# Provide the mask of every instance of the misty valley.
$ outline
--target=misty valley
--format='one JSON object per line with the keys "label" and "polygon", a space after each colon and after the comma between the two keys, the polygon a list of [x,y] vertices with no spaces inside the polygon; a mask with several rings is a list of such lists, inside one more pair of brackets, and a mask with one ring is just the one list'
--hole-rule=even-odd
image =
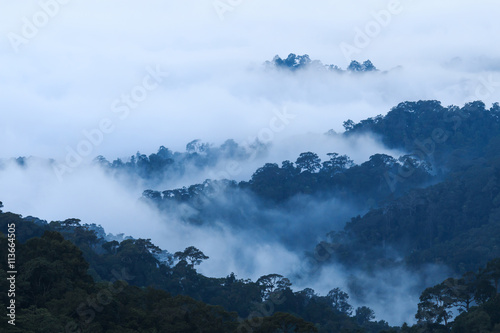
{"label": "misty valley", "polygon": [[38,0],[34,1],[0,1],[0,299],[1,308],[0,333],[500,333],[500,47],[495,37],[500,29],[500,1],[410,0],[303,1],[299,0],[138,0],[102,1]]}
{"label": "misty valley", "polygon": [[[382,114],[356,121],[346,118],[341,132],[324,125],[323,134],[297,139],[297,150],[308,139],[310,151],[282,150],[277,143],[259,138],[244,142],[228,138],[218,145],[198,139],[188,142],[184,152],[163,145],[154,153],[136,153],[127,158],[101,155],[57,179],[55,158],[19,157],[0,159],[0,180],[13,192],[21,178],[32,179],[36,186],[48,187],[47,200],[37,201],[41,208],[54,204],[66,217],[47,221],[47,216],[24,216],[9,207],[13,199],[0,197],[0,251],[4,259],[15,251],[15,297],[13,322],[0,321],[1,328],[10,332],[337,332],[349,333],[500,332],[500,104],[487,106],[480,99],[460,106],[445,106],[438,100],[403,101]],[[292,54],[284,59],[277,56],[265,64],[266,71],[324,71],[332,75],[386,75],[369,62],[352,62],[346,70]],[[2,291],[12,289],[9,267],[0,268]],[[22,199],[43,195],[21,187]],[[1,292],[2,304],[10,303],[13,297]],[[108,210],[119,211],[121,215],[108,214]]]}

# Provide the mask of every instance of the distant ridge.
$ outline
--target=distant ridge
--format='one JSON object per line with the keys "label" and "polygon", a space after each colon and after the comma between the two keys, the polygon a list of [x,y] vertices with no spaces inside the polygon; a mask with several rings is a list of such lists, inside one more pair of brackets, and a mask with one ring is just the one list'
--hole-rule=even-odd
{"label": "distant ridge", "polygon": [[373,72],[378,70],[369,59],[361,63],[353,59],[345,71],[337,65],[326,65],[318,60],[311,60],[308,54],[301,55],[297,55],[290,53],[287,58],[283,59],[278,55],[275,56],[272,61],[266,61],[264,64],[267,68],[282,69],[294,71],[302,69],[312,68],[321,69],[325,69],[329,71],[340,72]]}

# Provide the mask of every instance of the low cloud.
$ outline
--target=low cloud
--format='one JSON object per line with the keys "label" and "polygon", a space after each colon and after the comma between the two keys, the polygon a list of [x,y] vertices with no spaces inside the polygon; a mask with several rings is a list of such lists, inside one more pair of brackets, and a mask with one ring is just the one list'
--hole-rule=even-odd
{"label": "low cloud", "polygon": [[[92,0],[81,2],[56,0],[60,5],[55,13],[49,13],[37,2],[9,2],[0,15],[0,108],[4,111],[0,123],[0,159],[34,156],[25,167],[9,161],[0,170],[0,197],[9,211],[50,220],[62,220],[72,217],[103,225],[107,231],[151,239],[160,246],[173,252],[194,244],[212,258],[199,268],[208,275],[223,275],[233,270],[241,277],[252,277],[271,272],[292,275],[301,261],[304,244],[322,235],[331,224],[321,215],[345,204],[337,201],[303,202],[299,208],[310,212],[313,223],[306,221],[305,213],[289,223],[285,211],[264,211],[265,218],[277,220],[270,236],[229,225],[223,221],[197,227],[185,224],[178,215],[168,218],[138,200],[147,183],[119,181],[91,163],[96,156],[103,155],[109,159],[129,156],[137,152],[152,153],[161,145],[183,152],[187,143],[196,138],[219,146],[229,137],[240,143],[251,142],[260,136],[272,136],[266,155],[242,163],[238,173],[229,174],[236,180],[248,180],[252,173],[266,162],[294,161],[303,151],[317,152],[323,160],[329,152],[347,154],[359,164],[375,152],[398,156],[401,152],[387,150],[373,137],[359,137],[349,141],[336,136],[324,136],[325,131],[343,132],[342,123],[349,118],[354,121],[385,114],[399,102],[434,99],[445,105],[460,105],[481,98],[487,105],[500,100],[499,46],[487,37],[500,28],[497,16],[498,2],[487,0],[480,6],[469,1],[396,1],[401,8],[384,23],[377,19],[395,1],[367,0],[352,2],[327,1],[318,5],[297,0],[244,1],[220,15],[212,0],[174,2],[154,0],[147,5],[127,0],[117,3]],[[266,70],[261,64],[277,55],[308,54],[313,59],[346,68],[350,61],[340,47],[343,43],[356,46],[357,51],[351,56],[360,62],[369,59],[382,71],[357,75],[322,72],[313,69],[294,72]],[[221,160],[215,167],[203,170],[191,169],[182,178],[155,184],[155,189],[161,190],[198,183],[207,178],[221,178],[229,161]],[[318,278],[303,282],[323,292],[340,285],[347,286],[349,274],[329,266]],[[90,144],[79,165],[59,179],[47,159],[66,164],[69,153],[83,147],[88,140]],[[137,87],[143,86],[150,68],[160,68],[165,74],[158,86],[143,96]],[[395,312],[383,311],[389,304],[369,302],[379,317],[398,323],[407,316],[405,309]],[[415,304],[415,299],[406,300],[407,285],[394,290],[394,310],[405,302]],[[115,107],[124,96],[136,104],[125,118]],[[290,248],[291,239],[304,232],[304,225],[313,226],[300,247]],[[332,228],[342,228],[351,206],[331,221]],[[278,111],[295,115],[286,123],[273,123]],[[102,131],[102,140],[91,142],[86,134],[96,130]],[[107,119],[114,128],[106,133],[101,125]],[[13,33],[25,40],[16,47],[12,40]],[[36,29],[27,34],[31,23]]]}

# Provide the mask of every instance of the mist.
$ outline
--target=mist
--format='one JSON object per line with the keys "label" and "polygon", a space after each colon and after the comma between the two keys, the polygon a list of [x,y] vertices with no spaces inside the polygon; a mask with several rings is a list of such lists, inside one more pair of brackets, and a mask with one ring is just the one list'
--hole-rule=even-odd
{"label": "mist", "polygon": [[[319,241],[328,231],[341,229],[350,217],[364,212],[354,203],[331,199],[296,198],[285,208],[259,211],[255,199],[245,193],[220,198],[219,206],[255,214],[249,220],[275,221],[264,229],[263,225],[230,223],[216,216],[209,224],[195,226],[183,220],[192,211],[181,205],[169,215],[139,200],[144,189],[166,190],[203,182],[207,179],[249,180],[255,170],[265,164],[296,159],[301,152],[312,151],[325,160],[328,152],[344,153],[360,164],[373,154],[382,153],[396,157],[405,153],[386,148],[374,135],[345,139],[340,135],[324,135],[329,129],[342,134],[344,120],[357,121],[385,113],[402,101],[439,100],[444,105],[459,105],[479,99],[489,105],[500,100],[500,46],[485,37],[500,29],[497,14],[500,4],[488,0],[479,5],[469,1],[372,1],[306,3],[298,0],[242,1],[222,12],[214,0],[176,2],[153,0],[146,5],[127,0],[106,2],[91,0],[83,2],[59,1],[49,10],[37,1],[4,3],[0,19],[0,110],[0,158],[5,161],[0,169],[0,198],[6,210],[52,221],[73,217],[103,226],[107,232],[151,239],[153,243],[173,253],[193,244],[211,258],[199,267],[199,272],[212,276],[224,276],[234,271],[240,278],[254,278],[271,273],[297,277],[294,283],[324,293],[338,285],[348,290],[352,273],[373,287],[381,280],[380,289],[393,287],[392,272],[379,272],[372,278],[333,264],[307,279],[298,279],[307,245]],[[188,168],[182,176],[154,183],[138,179],[126,180],[114,176],[91,162],[98,156],[125,159],[139,151],[150,155],[162,145],[180,153],[194,138],[216,146],[231,138],[246,148],[258,139],[267,147],[260,155],[238,162],[238,168],[233,168],[232,160],[223,159],[207,169]],[[421,285],[440,279],[445,267],[429,269],[410,283],[397,285],[391,302],[380,298],[380,294],[353,296],[354,301],[371,306],[379,317],[395,324],[413,320],[414,310],[402,305],[415,303]],[[293,72],[266,69],[263,63],[277,55],[285,58],[289,53],[308,54],[312,59],[346,68],[352,60],[371,60],[380,71],[355,75],[309,69]],[[24,167],[8,160],[19,156],[32,157]],[[40,12],[48,12],[46,21],[37,21]],[[53,166],[69,166],[69,170],[56,172]],[[410,272],[396,272],[410,282]]]}
{"label": "mist", "polygon": [[[147,7],[128,1],[116,5],[89,1],[84,3],[71,2],[60,7],[56,15],[31,38],[16,47],[11,34],[22,36],[24,17],[29,21],[41,9],[37,3],[9,4],[0,24],[0,30],[5,36],[0,44],[3,78],[0,82],[0,98],[4,114],[1,125],[0,141],[9,143],[1,148],[0,157],[31,156],[62,158],[84,138],[83,132],[98,128],[101,119],[111,119],[114,128],[88,155],[123,156],[131,150],[150,151],[165,143],[177,151],[194,138],[217,144],[230,137],[240,142],[266,128],[275,111],[286,107],[297,117],[279,133],[286,137],[311,132],[323,132],[326,126],[340,132],[344,120],[350,118],[355,121],[387,112],[398,103],[405,100],[438,99],[445,105],[458,104],[481,98],[487,105],[498,99],[497,79],[499,58],[496,44],[484,42],[475,36],[486,36],[498,24],[492,10],[466,2],[443,1],[438,6],[432,1],[401,2],[398,10],[364,48],[355,46],[357,32],[375,21],[374,14],[389,8],[389,1],[362,1],[355,5],[328,1],[319,6],[285,1],[243,3],[225,14],[221,20],[211,1],[178,3],[153,1]],[[384,74],[353,76],[311,72],[299,73],[269,72],[262,69],[260,64],[278,54],[284,57],[293,52],[346,68],[351,59],[370,59]],[[123,94],[129,96],[151,71],[159,71],[158,84],[125,115],[115,109]],[[342,43],[353,45],[359,51],[346,56],[340,47]],[[489,1],[491,8],[498,4]]]}
{"label": "mist", "polygon": [[[294,285],[293,289],[297,291],[308,287],[323,295],[335,287],[340,287],[351,295],[350,303],[356,306],[368,306],[375,310],[378,319],[383,319],[392,324],[413,321],[418,295],[426,285],[440,281],[447,271],[445,267],[437,267],[419,272],[409,272],[405,268],[381,269],[369,273],[353,267],[346,267],[333,261],[310,264],[310,253],[316,244],[325,239],[329,231],[341,231],[350,217],[366,212],[361,202],[342,200],[329,196],[296,196],[279,206],[270,206],[247,191],[235,190],[216,195],[212,200],[205,199],[201,210],[186,203],[175,203],[167,210],[159,210],[156,206],[139,199],[144,184],[125,182],[95,164],[82,166],[60,181],[53,170],[54,161],[27,159],[23,166],[12,160],[4,163],[0,171],[0,195],[7,211],[39,217],[48,221],[78,218],[84,223],[102,225],[107,233],[151,239],[153,243],[172,253],[194,245],[210,257],[196,269],[205,276],[222,277],[234,272],[237,277],[255,280],[264,275],[274,273],[289,277]],[[346,140],[327,136],[317,140],[334,140],[338,147],[351,147],[356,144],[370,142],[365,136]],[[191,223],[199,217],[203,219],[203,223]]]}
{"label": "mist", "polygon": [[[61,177],[55,168],[61,161],[38,158],[25,158],[22,163],[13,159],[0,161],[0,196],[7,210],[27,216],[35,216],[49,221],[64,220],[71,217],[82,219],[82,223],[102,225],[106,231],[114,234],[123,233],[134,237],[151,238],[156,244],[172,251],[205,241],[206,233],[222,235],[230,230],[240,234],[238,238],[248,237],[259,238],[262,243],[273,242],[297,252],[304,251],[321,239],[329,231],[341,229],[349,218],[360,213],[360,203],[342,201],[333,197],[299,196],[295,197],[278,209],[264,209],[265,203],[247,191],[232,191],[204,203],[204,219],[210,221],[209,226],[185,225],[184,221],[198,211],[179,202],[170,212],[161,212],[155,207],[140,200],[143,191],[149,188],[160,191],[201,183],[208,179],[214,180],[227,179],[239,181],[248,181],[257,169],[267,163],[280,163],[285,160],[295,161],[301,152],[310,151],[316,152],[324,160],[328,159],[327,153],[349,154],[355,162],[362,163],[375,153],[385,153],[397,157],[403,152],[387,149],[373,137],[365,135],[346,138],[340,135],[305,134],[297,138],[290,138],[269,142],[263,151],[250,154],[242,160],[220,158],[213,166],[196,167],[186,161],[186,167],[181,177],[176,174],[158,181],[141,178],[137,175],[108,170],[97,163],[83,163]],[[218,271],[214,269],[213,274],[226,274],[228,270]],[[228,251],[220,251],[222,261]],[[256,276],[251,270],[241,273]],[[225,221],[219,220],[225,215],[231,217]],[[248,243],[238,241],[232,245]],[[209,240],[215,244],[222,243]]]}

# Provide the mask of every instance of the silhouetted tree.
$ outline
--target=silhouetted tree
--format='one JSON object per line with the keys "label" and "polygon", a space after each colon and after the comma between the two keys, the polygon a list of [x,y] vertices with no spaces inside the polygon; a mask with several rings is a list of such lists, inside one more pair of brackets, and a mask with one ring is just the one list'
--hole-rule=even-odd
{"label": "silhouetted tree", "polygon": [[195,247],[194,246],[190,246],[183,251],[179,251],[174,253],[174,258],[181,261],[184,260],[189,261],[192,268],[195,265],[199,265],[204,260],[209,259],[209,257],[207,256],[201,251]]}
{"label": "silhouetted tree", "polygon": [[310,152],[306,152],[300,154],[295,163],[302,171],[307,171],[311,173],[315,172],[321,168],[321,160],[318,156],[317,154]]}
{"label": "silhouetted tree", "polygon": [[351,315],[352,313],[352,306],[348,303],[349,295],[345,292],[338,288],[337,288],[330,290],[327,296],[331,303],[333,308],[337,311],[344,314]]}

